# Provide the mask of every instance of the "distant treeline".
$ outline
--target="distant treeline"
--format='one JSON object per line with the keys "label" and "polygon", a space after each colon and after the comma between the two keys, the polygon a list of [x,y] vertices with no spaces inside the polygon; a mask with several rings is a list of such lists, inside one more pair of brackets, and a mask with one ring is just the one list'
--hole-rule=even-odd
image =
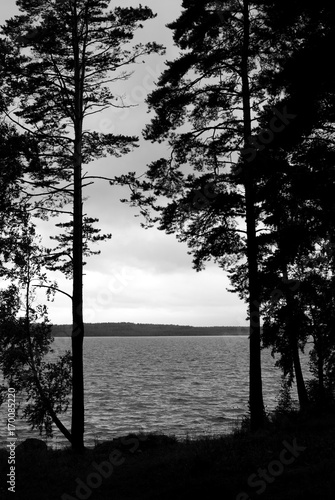
{"label": "distant treeline", "polygon": [[[85,324],[85,336],[89,337],[100,336],[109,336],[113,337],[118,336],[124,337],[139,336],[206,336],[249,335],[249,328],[241,326],[225,326],[203,327],[184,326],[176,325],[144,324],[128,323],[109,323]],[[66,337],[71,336],[71,325],[53,325],[52,332],[55,337]]]}

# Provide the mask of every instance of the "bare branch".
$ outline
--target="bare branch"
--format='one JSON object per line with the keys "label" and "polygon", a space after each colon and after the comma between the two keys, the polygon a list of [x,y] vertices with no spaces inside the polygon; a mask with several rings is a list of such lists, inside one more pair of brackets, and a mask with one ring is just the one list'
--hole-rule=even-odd
{"label": "bare branch", "polygon": [[39,285],[32,285],[33,287],[46,288],[53,290],[54,290],[63,294],[70,298],[72,301],[73,299],[72,295],[71,295],[64,291],[56,287],[52,286],[37,284]]}

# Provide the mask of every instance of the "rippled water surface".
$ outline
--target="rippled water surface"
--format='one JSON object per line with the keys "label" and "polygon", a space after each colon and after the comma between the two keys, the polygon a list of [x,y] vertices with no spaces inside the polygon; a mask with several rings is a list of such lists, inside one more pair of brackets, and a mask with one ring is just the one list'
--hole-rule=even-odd
{"label": "rippled water surface", "polygon": [[[141,431],[155,431],[179,436],[224,433],[230,430],[247,411],[248,397],[248,338],[243,336],[233,337],[168,337],[86,338],[84,351],[86,424],[86,445],[92,445],[96,440],[111,439],[116,435]],[[267,409],[273,409],[276,405],[280,388],[280,371],[274,367],[274,361],[267,350],[262,353],[264,398]],[[17,421],[17,436],[20,441],[29,436],[38,436],[38,431],[33,432],[22,422]],[[70,338],[56,338],[55,351],[60,352],[70,347]],[[48,443],[56,447],[67,443],[56,429],[55,438]],[[1,443],[7,436],[2,435],[6,427],[4,406],[1,411]],[[60,419],[70,427],[70,415],[64,415]]]}

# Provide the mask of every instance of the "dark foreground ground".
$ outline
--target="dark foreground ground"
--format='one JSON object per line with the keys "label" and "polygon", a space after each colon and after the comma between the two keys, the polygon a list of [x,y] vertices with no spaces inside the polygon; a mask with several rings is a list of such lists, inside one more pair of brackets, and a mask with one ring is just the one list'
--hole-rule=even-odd
{"label": "dark foreground ground", "polygon": [[193,499],[216,500],[246,500],[253,499],[268,500],[335,500],[335,415],[329,415],[304,419],[296,415],[284,418],[264,431],[254,434],[238,431],[228,436],[179,442],[173,438],[153,434],[136,436],[132,435],[109,442],[100,443],[94,448],[87,449],[83,455],[74,455],[70,449],[33,451],[16,450],[16,489],[15,494],[8,491],[5,483],[9,474],[8,452],[0,449],[0,498],[20,500],[88,500],[189,500]]}

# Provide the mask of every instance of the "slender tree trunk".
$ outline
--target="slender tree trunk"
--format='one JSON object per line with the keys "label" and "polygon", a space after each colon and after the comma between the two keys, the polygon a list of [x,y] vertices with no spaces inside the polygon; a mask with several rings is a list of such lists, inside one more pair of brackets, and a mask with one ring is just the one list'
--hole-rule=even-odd
{"label": "slender tree trunk", "polygon": [[[255,189],[253,175],[254,161],[250,162],[244,160],[243,171],[245,194],[247,235],[247,257],[248,263],[249,297],[250,335],[249,400],[251,424],[251,430],[256,430],[264,426],[264,407],[262,389],[261,360],[260,310],[258,275],[258,248],[256,236]],[[244,142],[245,148],[249,148],[248,140],[251,136],[251,120],[250,99],[249,76],[249,51],[250,35],[249,0],[244,0],[243,4],[244,24],[244,34],[241,71],[242,83],[243,109],[244,133]]]}
{"label": "slender tree trunk", "polygon": [[83,272],[82,235],[82,205],[81,172],[81,140],[76,142],[76,150],[75,154],[76,164],[74,168],[74,193],[73,216],[73,291],[72,314],[73,321],[72,332],[72,422],[71,426],[72,442],[73,449],[80,452],[84,447],[84,398],[83,365],[83,342],[84,334],[83,311]]}
{"label": "slender tree trunk", "polygon": [[79,161],[80,156],[78,152],[80,148],[80,144],[78,142],[76,155],[78,163],[74,169],[74,199],[73,222],[73,291],[72,314],[73,321],[72,332],[72,420],[71,428],[72,442],[73,449],[80,452],[84,447],[84,394],[83,371],[83,342],[84,334],[83,311],[83,280],[82,263],[83,259],[82,252],[82,202],[81,179],[81,165]]}
{"label": "slender tree trunk", "polygon": [[291,347],[292,351],[294,368],[297,387],[298,396],[300,408],[302,410],[307,410],[309,403],[308,396],[303,376],[300,359],[298,347],[297,340],[294,336],[294,332],[289,332],[292,336],[292,343]]}
{"label": "slender tree trunk", "polygon": [[73,322],[72,329],[72,419],[71,427],[72,443],[72,448],[76,451],[81,452],[84,448],[84,385],[83,362],[83,345],[84,333],[83,310],[83,218],[82,195],[82,142],[83,120],[83,100],[84,60],[80,60],[79,41],[76,10],[74,12],[73,37],[74,67],[75,91],[75,100],[74,105],[75,111],[74,136],[73,180],[74,184],[73,201],[73,287],[72,318]]}
{"label": "slender tree trunk", "polygon": [[321,334],[317,340],[316,342],[315,340],[315,347],[317,354],[317,365],[318,381],[318,385],[319,395],[318,393],[319,400],[322,405],[325,403],[325,397],[324,374],[324,360],[323,345],[322,336],[324,335],[324,331],[323,330]]}
{"label": "slender tree trunk", "polygon": [[[302,410],[306,410],[309,404],[307,392],[302,372],[298,346],[298,338],[297,334],[299,326],[294,319],[295,302],[291,291],[287,290],[285,296],[289,313],[287,320],[286,331],[289,340],[293,363],[297,387],[298,396],[300,408]],[[286,283],[290,280],[288,280],[287,266],[285,262],[283,269],[283,277]]]}

